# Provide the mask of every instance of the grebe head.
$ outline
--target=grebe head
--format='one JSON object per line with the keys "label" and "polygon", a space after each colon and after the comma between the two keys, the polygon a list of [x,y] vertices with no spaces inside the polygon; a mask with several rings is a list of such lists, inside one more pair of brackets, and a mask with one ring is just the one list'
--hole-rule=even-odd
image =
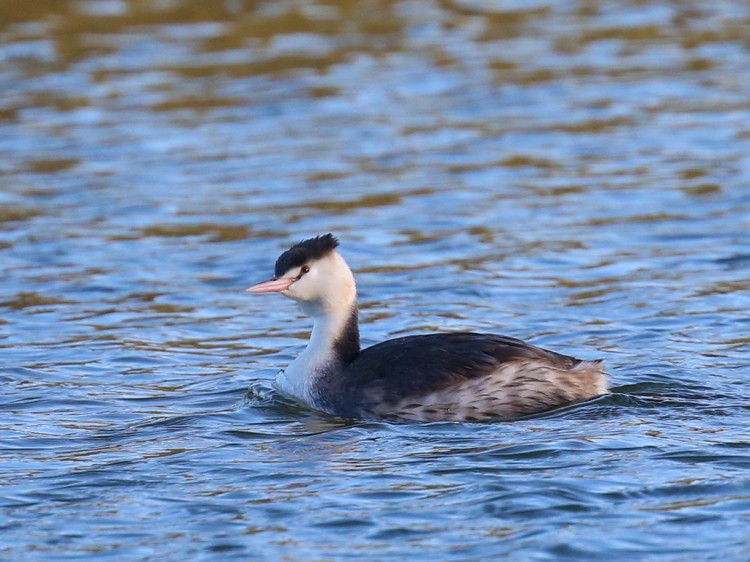
{"label": "grebe head", "polygon": [[341,255],[336,250],[339,241],[330,233],[300,242],[281,254],[275,265],[275,274],[273,279],[252,286],[246,290],[253,293],[280,293],[298,302],[303,311],[312,316],[335,313],[339,311],[348,311],[356,297],[356,289],[352,272]]}

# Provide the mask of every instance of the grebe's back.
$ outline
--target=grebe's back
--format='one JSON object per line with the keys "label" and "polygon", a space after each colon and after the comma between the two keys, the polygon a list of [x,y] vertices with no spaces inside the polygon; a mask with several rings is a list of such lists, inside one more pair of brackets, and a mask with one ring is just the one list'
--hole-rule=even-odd
{"label": "grebe's back", "polygon": [[511,419],[545,410],[564,404],[591,398],[608,392],[601,361],[583,361],[534,346],[517,339],[498,335],[460,332],[403,337],[378,344],[364,350],[337,376],[324,383],[322,395],[327,397],[333,411],[354,417],[379,417],[429,421],[434,420],[477,421],[491,419]]}

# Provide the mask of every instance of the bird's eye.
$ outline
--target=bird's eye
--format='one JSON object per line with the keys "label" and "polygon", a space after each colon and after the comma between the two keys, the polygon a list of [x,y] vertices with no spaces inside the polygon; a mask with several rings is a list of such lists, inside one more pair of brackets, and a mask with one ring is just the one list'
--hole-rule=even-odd
{"label": "bird's eye", "polygon": [[308,265],[304,265],[301,269],[301,275],[303,275],[309,272],[310,270],[309,266]]}

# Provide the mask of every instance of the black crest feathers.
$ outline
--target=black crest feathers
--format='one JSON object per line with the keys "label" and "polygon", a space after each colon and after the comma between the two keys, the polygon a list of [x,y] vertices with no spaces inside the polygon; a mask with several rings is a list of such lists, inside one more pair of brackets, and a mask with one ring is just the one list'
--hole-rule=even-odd
{"label": "black crest feathers", "polygon": [[279,277],[292,268],[301,266],[310,261],[320,259],[333,251],[339,244],[337,238],[332,234],[329,233],[324,235],[319,236],[302,241],[293,246],[279,257],[275,265],[275,277]]}

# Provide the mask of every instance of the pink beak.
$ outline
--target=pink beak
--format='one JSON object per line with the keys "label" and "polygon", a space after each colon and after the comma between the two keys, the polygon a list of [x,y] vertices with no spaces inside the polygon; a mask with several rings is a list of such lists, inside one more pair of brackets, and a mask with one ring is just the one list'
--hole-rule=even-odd
{"label": "pink beak", "polygon": [[248,292],[255,293],[265,293],[282,292],[288,289],[294,281],[296,279],[290,278],[282,278],[274,279],[256,284],[246,289]]}

